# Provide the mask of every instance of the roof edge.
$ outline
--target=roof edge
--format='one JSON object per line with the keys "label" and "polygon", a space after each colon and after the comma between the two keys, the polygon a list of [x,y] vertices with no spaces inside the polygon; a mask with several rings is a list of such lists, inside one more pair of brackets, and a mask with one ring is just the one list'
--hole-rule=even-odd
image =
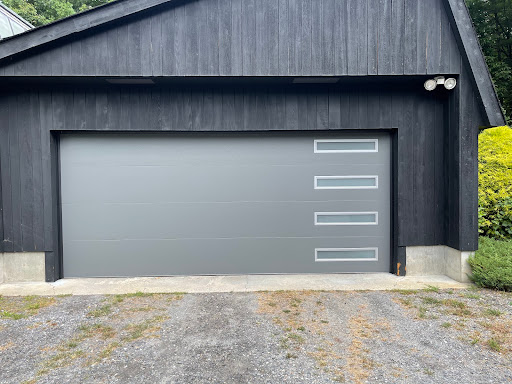
{"label": "roof edge", "polygon": [[84,12],[78,13],[68,17],[5,39],[0,42],[0,61],[9,57],[57,40],[86,30],[91,28],[100,26],[120,18],[127,17],[168,2],[176,2],[176,0],[118,0]]}
{"label": "roof edge", "polygon": [[474,84],[480,95],[486,115],[491,126],[500,126],[506,124],[506,120],[489,70],[474,26],[467,6],[464,0],[444,0],[446,9],[451,23],[455,29],[457,41],[460,45],[462,55],[467,65],[469,65]]}

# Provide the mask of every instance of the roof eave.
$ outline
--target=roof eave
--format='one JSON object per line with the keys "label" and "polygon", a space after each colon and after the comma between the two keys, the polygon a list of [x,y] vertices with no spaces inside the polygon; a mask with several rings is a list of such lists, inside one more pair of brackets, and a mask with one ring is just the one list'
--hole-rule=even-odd
{"label": "roof eave", "polygon": [[469,10],[464,0],[445,0],[445,4],[450,20],[455,31],[455,35],[459,45],[462,54],[466,63],[469,67],[473,80],[474,84],[480,95],[485,113],[490,126],[498,126],[506,124],[506,120],[495,88],[474,26],[470,16]]}

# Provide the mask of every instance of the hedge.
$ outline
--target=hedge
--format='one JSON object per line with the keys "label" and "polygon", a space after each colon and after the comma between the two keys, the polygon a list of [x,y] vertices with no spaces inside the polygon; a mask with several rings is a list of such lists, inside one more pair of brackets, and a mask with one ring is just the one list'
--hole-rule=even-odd
{"label": "hedge", "polygon": [[480,235],[496,239],[512,239],[512,129],[508,127],[498,127],[485,130],[479,136],[479,229]]}

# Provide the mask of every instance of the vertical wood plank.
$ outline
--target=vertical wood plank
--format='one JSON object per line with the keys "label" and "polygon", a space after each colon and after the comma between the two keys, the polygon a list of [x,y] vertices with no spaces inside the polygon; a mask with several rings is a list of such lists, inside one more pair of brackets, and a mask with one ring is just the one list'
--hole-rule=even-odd
{"label": "vertical wood plank", "polygon": [[185,55],[186,59],[186,64],[184,71],[181,75],[196,75],[199,71],[198,63],[199,53],[199,24],[196,22],[200,16],[200,9],[198,4],[203,2],[193,2],[184,7],[186,17],[178,21],[185,24],[185,40],[186,51]]}
{"label": "vertical wood plank", "polygon": [[322,19],[323,19],[322,38],[323,46],[322,67],[322,74],[327,75],[331,75],[335,74],[334,63],[335,65],[334,54],[335,46],[334,42],[335,20],[335,0],[323,0],[322,10],[323,14]]}
{"label": "vertical wood plank", "polygon": [[417,70],[417,31],[418,1],[416,0],[405,0],[405,25],[404,56],[404,74],[416,74]]}
{"label": "vertical wood plank", "polygon": [[142,65],[142,61],[141,34],[141,21],[132,21],[128,26],[128,74],[132,76],[140,76],[141,72]]}
{"label": "vertical wood plank", "polygon": [[32,193],[33,199],[33,218],[32,229],[34,240],[34,251],[39,252],[45,250],[44,225],[44,209],[43,180],[41,140],[41,121],[39,105],[39,96],[38,92],[31,92],[29,104],[30,126],[31,135],[30,140],[32,144],[32,167],[33,189]]}
{"label": "vertical wood plank", "polygon": [[301,50],[300,54],[301,58],[301,74],[305,76],[312,74],[312,10],[312,0],[302,0],[302,8],[301,12],[302,18],[301,22],[302,24],[300,34],[301,32]]}
{"label": "vertical wood plank", "polygon": [[[188,64],[187,51],[187,16],[186,7],[178,7],[163,15],[162,20],[162,40],[165,51],[162,56],[162,67],[164,75],[168,75],[174,72],[178,76],[184,76],[187,72],[187,62]],[[174,52],[174,58],[167,57]],[[175,30],[175,37],[171,38],[173,35]],[[174,46],[172,45],[174,40]]]}
{"label": "vertical wood plank", "polygon": [[368,5],[368,75],[374,75],[378,74],[378,57],[379,35],[379,9],[378,5],[376,1],[372,1],[372,6]]}
{"label": "vertical wood plank", "polygon": [[34,201],[33,168],[31,130],[31,125],[30,116],[27,110],[30,108],[30,95],[25,92],[18,95],[17,127],[19,144],[19,164],[20,194],[16,195],[20,201],[21,219],[20,225],[21,227],[21,251],[34,251],[35,247],[33,230],[34,220]]}
{"label": "vertical wood plank", "polygon": [[334,13],[335,20],[334,25],[334,62],[335,74],[340,75],[346,75],[348,70],[347,34],[348,24],[348,15],[347,8],[348,10],[347,0],[339,0],[334,3],[335,8]]}
{"label": "vertical wood plank", "polygon": [[232,64],[231,62],[233,76],[241,76],[243,73],[242,32],[243,27],[242,20],[242,6],[243,0],[232,0],[232,29],[231,40]]}
{"label": "vertical wood plank", "polygon": [[378,75],[388,75],[392,74],[392,65],[391,58],[398,53],[392,51],[392,29],[391,25],[392,19],[392,0],[379,0],[379,12],[378,31],[379,35],[378,40]]}
{"label": "vertical wood plank", "polygon": [[392,5],[392,25],[391,36],[392,40],[391,45],[391,73],[396,75],[404,73],[404,50],[405,28],[405,5],[404,0],[393,0]]}
{"label": "vertical wood plank", "polygon": [[[169,51],[176,55],[175,50],[174,40],[164,47],[162,35],[163,13],[159,13],[152,16],[150,20],[150,26],[151,30],[150,35],[150,52],[151,56],[150,65],[150,71],[153,76],[163,76],[163,53]],[[172,23],[174,26],[174,9],[171,14],[167,14],[170,18],[165,20],[165,24]],[[172,72],[176,74],[176,69]]]}
{"label": "vertical wood plank", "polygon": [[288,47],[289,43],[288,38],[289,38],[288,29],[288,0],[278,0],[278,15],[279,19],[278,42],[278,47],[279,53],[278,58],[279,76],[287,76],[289,73],[289,58],[288,56],[289,52]]}
{"label": "vertical wood plank", "polygon": [[424,2],[426,3],[433,2],[429,8],[429,21],[427,24],[427,74],[440,74],[441,58],[441,28],[442,18],[441,11],[443,6],[439,0],[430,0]]}
{"label": "vertical wood plank", "polygon": [[322,56],[324,52],[322,48],[322,26],[323,22],[322,3],[321,1],[312,1],[312,74],[322,74]]}
{"label": "vertical wood plank", "polygon": [[9,98],[9,158],[11,182],[11,194],[12,198],[11,202],[12,210],[12,246],[13,252],[19,252],[23,251],[22,238],[22,205],[20,197],[21,195],[20,165],[20,144],[18,124],[18,119],[22,119],[24,112],[18,110],[19,102],[19,94],[15,94],[17,96]]}
{"label": "vertical wood plank", "polygon": [[232,20],[232,7],[231,0],[220,0],[219,5],[219,74],[224,76],[231,75],[233,71],[232,68],[232,33],[233,29]]}
{"label": "vertical wood plank", "polygon": [[243,26],[242,33],[243,66],[243,74],[248,76],[257,74],[256,51],[256,9],[255,0],[246,0],[243,2],[242,15]]}
{"label": "vertical wood plank", "polygon": [[[2,241],[2,252],[13,252],[13,235],[12,188],[10,158],[10,138],[11,132],[9,115],[11,115],[9,99],[8,94],[0,94],[0,172],[1,182],[2,220],[3,224]],[[11,97],[13,96],[11,92]]]}
{"label": "vertical wood plank", "polygon": [[[351,5],[350,12],[349,28],[356,33],[356,38],[354,42],[349,42],[349,44],[355,44],[355,48],[349,54],[354,54],[357,59],[356,68],[355,72],[351,71],[348,74],[365,75],[369,73],[368,53],[369,45],[368,36],[369,32],[368,19],[368,0],[349,0]],[[354,14],[354,2],[356,2],[355,9],[355,17],[353,20]]]}
{"label": "vertical wood plank", "polygon": [[145,77],[152,76],[152,61],[157,58],[153,55],[152,38],[152,19],[155,17],[145,17],[140,20],[141,32],[140,38],[141,52],[141,70],[140,75]]}
{"label": "vertical wood plank", "polygon": [[53,198],[52,189],[52,169],[50,143],[50,131],[53,127],[53,109],[51,92],[40,92],[39,97],[39,113],[41,120],[41,129],[40,136],[41,140],[42,174],[42,185],[43,207],[44,234],[45,250],[50,251],[54,250],[53,233],[53,218],[52,213],[53,205],[57,203]]}
{"label": "vertical wood plank", "polygon": [[418,2],[417,9],[418,12],[417,17],[417,36],[416,34],[417,42],[417,47],[416,74],[427,74],[427,28],[431,21],[431,18],[429,12],[431,11],[429,8],[432,0]]}

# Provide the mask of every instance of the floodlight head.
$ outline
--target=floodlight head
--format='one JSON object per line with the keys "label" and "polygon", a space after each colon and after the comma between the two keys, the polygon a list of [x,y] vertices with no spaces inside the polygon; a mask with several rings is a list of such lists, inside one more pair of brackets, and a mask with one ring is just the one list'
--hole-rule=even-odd
{"label": "floodlight head", "polygon": [[437,81],[434,79],[428,79],[424,84],[425,89],[428,91],[432,91],[436,89],[437,85]]}
{"label": "floodlight head", "polygon": [[455,78],[447,78],[444,83],[444,87],[448,90],[453,90],[456,86],[457,82]]}

